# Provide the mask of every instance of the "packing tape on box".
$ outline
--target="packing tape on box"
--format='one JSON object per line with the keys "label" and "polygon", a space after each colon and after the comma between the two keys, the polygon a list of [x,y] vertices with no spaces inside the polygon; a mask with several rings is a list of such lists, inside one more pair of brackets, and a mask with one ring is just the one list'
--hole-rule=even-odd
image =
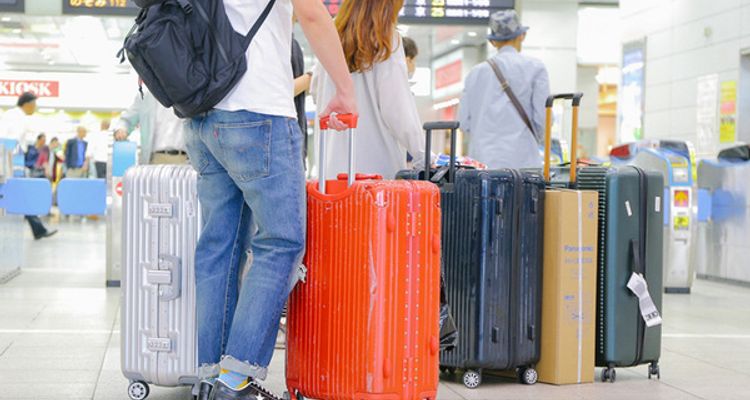
{"label": "packing tape on box", "polygon": [[583,260],[583,192],[579,191],[577,192],[578,208],[578,245],[579,253],[578,262],[579,266],[578,277],[578,335],[578,355],[577,360],[578,364],[577,371],[577,382],[581,383],[582,377],[582,366],[583,334],[583,272],[584,274]]}

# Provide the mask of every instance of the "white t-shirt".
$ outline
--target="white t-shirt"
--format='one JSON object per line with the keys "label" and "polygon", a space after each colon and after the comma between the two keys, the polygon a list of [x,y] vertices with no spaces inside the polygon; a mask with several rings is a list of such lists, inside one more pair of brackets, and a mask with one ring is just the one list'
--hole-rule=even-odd
{"label": "white t-shirt", "polygon": [[14,107],[3,114],[0,124],[0,138],[15,139],[25,152],[30,140],[36,139],[32,128],[33,122],[31,116],[26,115],[20,107]]}
{"label": "white t-shirt", "polygon": [[94,161],[99,162],[107,162],[109,154],[109,150],[110,146],[113,142],[113,133],[110,131],[99,131],[88,137],[88,140],[92,150],[93,156]]}
{"label": "white t-shirt", "polygon": [[166,108],[159,105],[156,108],[154,122],[152,129],[153,141],[152,152],[161,151],[177,150],[182,151],[186,151],[185,136],[185,122],[176,116],[172,108]]}
{"label": "white t-shirt", "polygon": [[[232,111],[244,110],[264,114],[296,118],[293,96],[294,84],[291,62],[292,22],[292,7],[291,0],[277,0],[267,19],[254,38],[247,52],[248,70],[231,93],[216,106],[217,109]],[[223,0],[227,15],[234,29],[239,33],[246,34],[254,24],[268,3],[268,0]]]}

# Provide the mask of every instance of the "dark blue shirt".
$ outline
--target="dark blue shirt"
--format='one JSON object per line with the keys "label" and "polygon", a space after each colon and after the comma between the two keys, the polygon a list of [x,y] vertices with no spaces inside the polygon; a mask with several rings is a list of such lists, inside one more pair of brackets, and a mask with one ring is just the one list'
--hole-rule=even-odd
{"label": "dark blue shirt", "polygon": [[76,168],[82,168],[85,160],[85,152],[84,141],[80,139],[76,139],[77,149],[77,154],[78,156]]}

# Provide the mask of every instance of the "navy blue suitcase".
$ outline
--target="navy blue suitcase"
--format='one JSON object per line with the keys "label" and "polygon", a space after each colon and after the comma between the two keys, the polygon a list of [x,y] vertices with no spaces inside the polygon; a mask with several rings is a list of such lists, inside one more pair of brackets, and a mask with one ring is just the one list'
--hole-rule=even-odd
{"label": "navy blue suitcase", "polygon": [[456,168],[455,155],[457,122],[425,123],[427,134],[426,154],[430,154],[432,130],[451,130],[451,161],[449,166],[434,171],[428,164],[424,171],[408,170],[399,172],[397,179],[430,180],[440,186],[442,214],[442,261],[448,302],[458,330],[457,346],[453,349],[441,351],[440,363],[442,372],[452,374],[458,369],[464,370],[463,383],[471,389],[481,385],[482,370],[515,370],[522,383],[533,384],[538,379],[534,367],[540,357],[540,344],[543,218],[545,182],[540,174],[507,169],[497,170],[479,170],[467,168]]}

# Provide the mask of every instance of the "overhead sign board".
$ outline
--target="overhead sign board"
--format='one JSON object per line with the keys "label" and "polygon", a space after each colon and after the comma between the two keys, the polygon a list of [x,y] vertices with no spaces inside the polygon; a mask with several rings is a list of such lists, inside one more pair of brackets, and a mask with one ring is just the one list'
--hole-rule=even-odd
{"label": "overhead sign board", "polygon": [[0,12],[25,12],[25,7],[24,0],[0,0]]}
{"label": "overhead sign board", "polygon": [[26,80],[0,79],[0,96],[16,98],[27,92],[33,92],[39,97],[59,97],[59,81],[45,80]]}
{"label": "overhead sign board", "polygon": [[63,0],[63,13],[73,15],[102,15],[125,16],[132,16],[137,14],[140,9],[132,0]]}
{"label": "overhead sign board", "polygon": [[[515,8],[515,0],[404,0],[404,5],[399,17],[400,22],[414,24],[469,24],[486,25],[491,14],[497,11]],[[343,0],[322,0],[332,15],[337,15]]]}

